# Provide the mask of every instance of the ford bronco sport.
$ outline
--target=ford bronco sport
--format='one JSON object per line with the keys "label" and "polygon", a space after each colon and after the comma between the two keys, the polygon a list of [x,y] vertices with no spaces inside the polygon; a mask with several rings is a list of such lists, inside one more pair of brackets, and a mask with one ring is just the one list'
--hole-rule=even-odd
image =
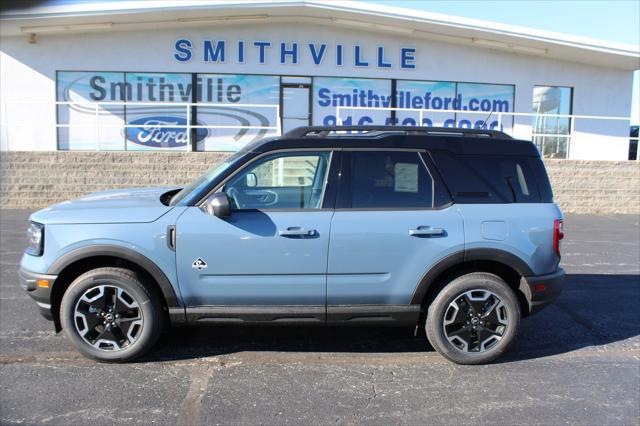
{"label": "ford bronco sport", "polygon": [[514,341],[521,317],[535,313],[557,297],[564,283],[564,271],[559,266],[563,215],[553,200],[551,187],[538,151],[531,142],[513,139],[500,131],[369,126],[365,127],[303,127],[276,138],[255,142],[224,160],[185,188],[130,189],[96,193],[33,213],[30,219],[30,244],[19,265],[22,284],[44,314],[84,355],[103,361],[129,361],[151,350],[166,324],[213,324],[390,325],[424,327],[429,342],[439,353],[455,363],[478,364],[495,360]]}

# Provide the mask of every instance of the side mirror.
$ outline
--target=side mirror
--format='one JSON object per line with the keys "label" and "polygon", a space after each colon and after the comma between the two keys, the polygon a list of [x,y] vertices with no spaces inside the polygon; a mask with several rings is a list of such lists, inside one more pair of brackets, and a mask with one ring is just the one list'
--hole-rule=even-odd
{"label": "side mirror", "polygon": [[207,213],[215,216],[221,218],[228,218],[231,214],[231,210],[230,201],[226,193],[222,192],[218,192],[220,193],[215,193],[209,197],[205,205]]}
{"label": "side mirror", "polygon": [[246,186],[250,188],[256,187],[257,185],[257,176],[253,173],[248,173],[246,176]]}

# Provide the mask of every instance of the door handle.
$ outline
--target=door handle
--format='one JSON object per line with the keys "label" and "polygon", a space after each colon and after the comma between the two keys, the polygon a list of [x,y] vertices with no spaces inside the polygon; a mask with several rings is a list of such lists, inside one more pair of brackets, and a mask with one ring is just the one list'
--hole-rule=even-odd
{"label": "door handle", "polygon": [[313,237],[317,235],[317,230],[313,229],[308,229],[300,227],[289,227],[285,230],[280,230],[279,235],[283,237],[298,237],[302,238],[307,237]]}
{"label": "door handle", "polygon": [[414,229],[409,229],[409,236],[442,236],[446,235],[446,231],[441,228],[434,228],[423,226],[421,226]]}

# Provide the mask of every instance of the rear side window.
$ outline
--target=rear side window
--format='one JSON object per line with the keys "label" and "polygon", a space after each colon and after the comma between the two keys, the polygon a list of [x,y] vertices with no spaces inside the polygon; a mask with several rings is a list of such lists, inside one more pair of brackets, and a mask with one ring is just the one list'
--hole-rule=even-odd
{"label": "rear side window", "polygon": [[[434,158],[445,180],[457,203],[530,203],[545,202],[541,196],[538,182],[541,178],[533,167],[529,157],[498,156],[455,156],[449,153],[441,152],[434,154]],[[547,187],[549,180],[545,180]]]}
{"label": "rear side window", "polygon": [[432,208],[434,203],[434,181],[427,169],[418,152],[398,151],[353,151],[345,153],[343,168],[347,166],[350,172],[342,182],[339,206],[344,208],[365,209],[390,208]]}
{"label": "rear side window", "polygon": [[496,193],[507,202],[516,203],[530,203],[539,202],[540,198],[534,175],[529,165],[527,158],[506,157],[502,158],[465,157],[463,161],[485,181],[489,188],[490,192]]}
{"label": "rear side window", "polygon": [[529,162],[534,173],[538,184],[538,188],[540,193],[541,202],[546,203],[553,203],[553,194],[551,186],[543,161],[539,158],[530,158]]}

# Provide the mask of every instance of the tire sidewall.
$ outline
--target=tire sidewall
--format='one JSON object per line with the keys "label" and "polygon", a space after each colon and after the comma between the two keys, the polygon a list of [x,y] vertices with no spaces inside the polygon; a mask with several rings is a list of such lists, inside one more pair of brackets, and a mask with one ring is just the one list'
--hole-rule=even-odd
{"label": "tire sidewall", "polygon": [[[448,359],[459,364],[483,364],[493,361],[506,351],[517,335],[521,314],[519,302],[513,290],[501,279],[495,275],[484,273],[471,273],[455,279],[440,292],[429,307],[426,324],[426,330],[429,341],[436,350]],[[496,346],[484,352],[476,353],[462,352],[450,343],[445,334],[443,326],[444,318],[448,306],[456,297],[465,292],[474,289],[488,290],[496,294],[504,304],[507,311],[509,321],[505,333]]]}
{"label": "tire sidewall", "polygon": [[[137,276],[127,269],[123,275],[112,268],[91,271],[78,277],[69,287],[63,297],[60,308],[60,319],[66,335],[80,352],[89,357],[101,361],[122,362],[130,360],[139,356],[151,348],[157,339],[160,324],[159,309],[153,302],[151,293],[147,290]],[[142,312],[143,322],[141,333],[135,342],[125,349],[114,351],[107,351],[96,348],[87,343],[77,331],[74,322],[74,315],[75,307],[79,299],[88,289],[99,285],[110,285],[120,287],[131,295],[139,305]]]}

